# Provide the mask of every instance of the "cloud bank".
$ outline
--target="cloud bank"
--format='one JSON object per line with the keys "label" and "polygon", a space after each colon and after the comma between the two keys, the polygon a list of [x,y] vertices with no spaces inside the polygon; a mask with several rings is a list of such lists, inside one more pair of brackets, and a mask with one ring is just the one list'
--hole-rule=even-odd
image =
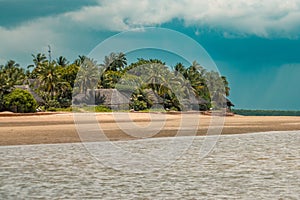
{"label": "cloud bank", "polygon": [[142,0],[138,1],[134,0],[121,0],[115,1],[105,0],[99,2],[99,6],[85,7],[78,11],[68,13],[64,16],[68,17],[75,22],[80,23],[95,29],[102,28],[117,31],[121,31],[133,28],[147,26],[154,26],[163,24],[169,22],[173,19],[179,19],[183,21],[186,26],[197,26],[200,28],[204,26],[213,29],[222,30],[226,33],[237,36],[254,35],[261,37],[285,37],[292,38],[298,36],[300,24],[300,1],[296,0],[286,0],[288,1],[274,0],[271,1],[267,0],[213,0],[209,1],[203,0]]}
{"label": "cloud bank", "polygon": [[20,25],[12,28],[0,27],[0,43],[2,48],[0,50],[0,59],[17,57],[29,52],[36,52],[50,44],[54,44],[59,51],[58,53],[67,54],[75,50],[68,48],[70,44],[78,41],[79,37],[86,37],[88,32],[94,31],[99,32],[118,32],[136,28],[151,26],[161,26],[175,19],[180,20],[184,26],[196,28],[196,35],[200,33],[202,29],[220,32],[225,37],[241,37],[256,36],[266,38],[281,38],[298,39],[300,30],[300,0],[288,0],[284,1],[278,0],[225,0],[163,0],[117,0],[113,1],[109,0],[103,0],[91,6],[84,6],[74,11],[68,11],[52,16],[40,17],[24,22]]}

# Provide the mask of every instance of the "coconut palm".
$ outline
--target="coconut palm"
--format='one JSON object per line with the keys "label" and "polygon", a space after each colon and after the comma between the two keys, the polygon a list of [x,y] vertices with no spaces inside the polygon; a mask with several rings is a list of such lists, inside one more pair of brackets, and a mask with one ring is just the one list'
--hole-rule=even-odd
{"label": "coconut palm", "polygon": [[78,92],[87,94],[88,89],[94,89],[97,87],[97,83],[99,78],[99,67],[96,61],[93,60],[89,58],[85,58],[84,62],[82,63],[78,72],[77,77],[75,84],[75,87],[80,91]]}
{"label": "coconut palm", "polygon": [[38,90],[45,92],[46,96],[46,100],[51,99],[53,99],[58,89],[57,84],[59,83],[60,79],[58,72],[57,67],[54,62],[50,63],[43,63],[43,64],[39,66],[39,70],[37,71],[37,75],[39,84],[38,88],[40,89]]}
{"label": "coconut palm", "polygon": [[223,81],[224,86],[225,90],[225,95],[228,96],[229,96],[230,91],[229,82],[228,82],[226,77],[225,76],[221,76],[221,78]]}
{"label": "coconut palm", "polygon": [[44,63],[48,62],[46,55],[41,53],[39,53],[35,55],[33,54],[32,54],[34,65],[29,65],[28,68],[34,67],[36,68],[40,68],[38,67]]}
{"label": "coconut palm", "polygon": [[64,56],[60,56],[56,61],[56,62],[59,66],[66,67],[69,63],[69,62]]}
{"label": "coconut palm", "polygon": [[104,62],[101,66],[105,68],[106,71],[122,71],[125,67],[127,65],[127,61],[126,57],[124,53],[120,52],[121,53],[110,53],[110,55],[109,56],[105,56],[104,61]]}
{"label": "coconut palm", "polygon": [[216,108],[222,108],[226,102],[224,101],[226,100],[225,97],[226,93],[225,92],[226,89],[224,83],[224,79],[220,76],[218,72],[212,71],[211,72],[207,72],[205,78],[207,82],[207,86],[208,86],[212,102]]}
{"label": "coconut palm", "polygon": [[[1,86],[2,89],[7,91],[9,90],[15,85],[23,84],[25,77],[24,69],[19,66],[19,64],[12,60],[9,60],[5,66],[1,66],[0,69],[1,78],[4,82]],[[5,88],[7,89],[4,89]]]}
{"label": "coconut palm", "polygon": [[33,79],[37,78],[37,74],[40,72],[38,72],[42,66],[43,65],[47,64],[48,62],[46,55],[41,53],[39,53],[35,55],[33,54],[32,53],[33,61],[34,64],[27,66],[28,69],[33,68],[34,68],[31,73],[29,72],[28,74],[28,78],[32,78]]}
{"label": "coconut palm", "polygon": [[73,64],[78,65],[76,66],[81,66],[84,62],[87,57],[83,55],[79,55],[77,59],[75,60]]}

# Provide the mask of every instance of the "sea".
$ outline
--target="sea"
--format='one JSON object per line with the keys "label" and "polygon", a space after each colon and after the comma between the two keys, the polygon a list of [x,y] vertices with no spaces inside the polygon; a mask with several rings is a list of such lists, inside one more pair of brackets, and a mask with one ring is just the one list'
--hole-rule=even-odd
{"label": "sea", "polygon": [[178,137],[175,142],[173,138],[161,138],[113,142],[55,144],[4,146],[0,146],[0,199],[285,199],[300,199],[300,131],[281,131],[279,132],[272,132],[226,135],[221,135],[211,149],[204,155],[201,149],[205,145],[206,137]]}

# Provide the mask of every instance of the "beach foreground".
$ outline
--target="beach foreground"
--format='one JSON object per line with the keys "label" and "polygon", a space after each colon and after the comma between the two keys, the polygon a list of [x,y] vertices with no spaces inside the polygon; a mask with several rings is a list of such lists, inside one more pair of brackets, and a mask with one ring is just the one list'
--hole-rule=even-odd
{"label": "beach foreground", "polygon": [[[151,117],[149,113],[123,113],[124,119],[120,118],[121,113],[116,121],[116,113],[98,113],[95,118],[99,123],[103,132],[107,138],[112,141],[137,139],[153,137],[169,137],[176,136],[180,128],[188,130],[182,135],[194,135],[194,131],[187,131],[192,129],[197,131],[197,135],[206,135],[209,127],[212,129],[218,129],[222,128],[222,134],[235,134],[272,131],[300,130],[300,117],[276,116],[244,116],[220,117],[216,117],[201,115],[197,113],[179,114],[175,114],[151,113]],[[77,132],[73,113],[56,113],[54,114],[38,115],[20,116],[0,115],[0,145],[46,144],[57,143],[67,143],[82,142]],[[151,136],[143,134],[144,130],[150,125],[155,127],[157,122],[157,132]],[[199,125],[195,126],[188,123],[182,123],[182,119],[186,122],[192,122],[199,120]],[[126,126],[126,131],[121,128]],[[164,122],[162,128],[161,124],[162,120]],[[135,132],[134,136],[129,132]],[[94,141],[93,136],[90,141]],[[224,126],[222,126],[224,120]],[[140,135],[135,133],[141,133]]]}

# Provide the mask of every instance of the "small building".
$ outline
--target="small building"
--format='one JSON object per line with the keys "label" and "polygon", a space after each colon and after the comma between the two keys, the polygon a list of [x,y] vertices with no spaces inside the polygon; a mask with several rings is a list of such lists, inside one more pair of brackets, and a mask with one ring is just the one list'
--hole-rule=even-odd
{"label": "small building", "polygon": [[[132,99],[132,95],[133,91],[120,90],[116,89],[97,89],[93,90],[88,90],[87,93],[80,93],[73,97],[73,104],[78,105],[103,105],[108,107],[114,110],[128,110]],[[192,99],[182,99],[181,102],[184,110],[197,110],[202,109],[201,105],[205,105],[209,102],[203,99],[203,98],[192,95]],[[144,93],[147,97],[152,103],[152,108],[158,108],[158,109],[163,107],[165,102],[164,99],[151,89],[144,89]]]}
{"label": "small building", "polygon": [[97,89],[93,90],[88,90],[87,93],[80,93],[73,97],[73,104],[78,105],[104,105],[114,110],[126,109],[130,109],[129,108],[130,97],[127,96],[123,94],[116,89]]}
{"label": "small building", "polygon": [[43,100],[29,85],[15,85],[14,88],[25,90],[29,92],[34,98],[39,106],[45,104],[44,98]]}
{"label": "small building", "polygon": [[234,107],[234,105],[227,97],[226,99],[226,106],[228,107],[226,107],[229,112],[231,112],[231,107]]}

